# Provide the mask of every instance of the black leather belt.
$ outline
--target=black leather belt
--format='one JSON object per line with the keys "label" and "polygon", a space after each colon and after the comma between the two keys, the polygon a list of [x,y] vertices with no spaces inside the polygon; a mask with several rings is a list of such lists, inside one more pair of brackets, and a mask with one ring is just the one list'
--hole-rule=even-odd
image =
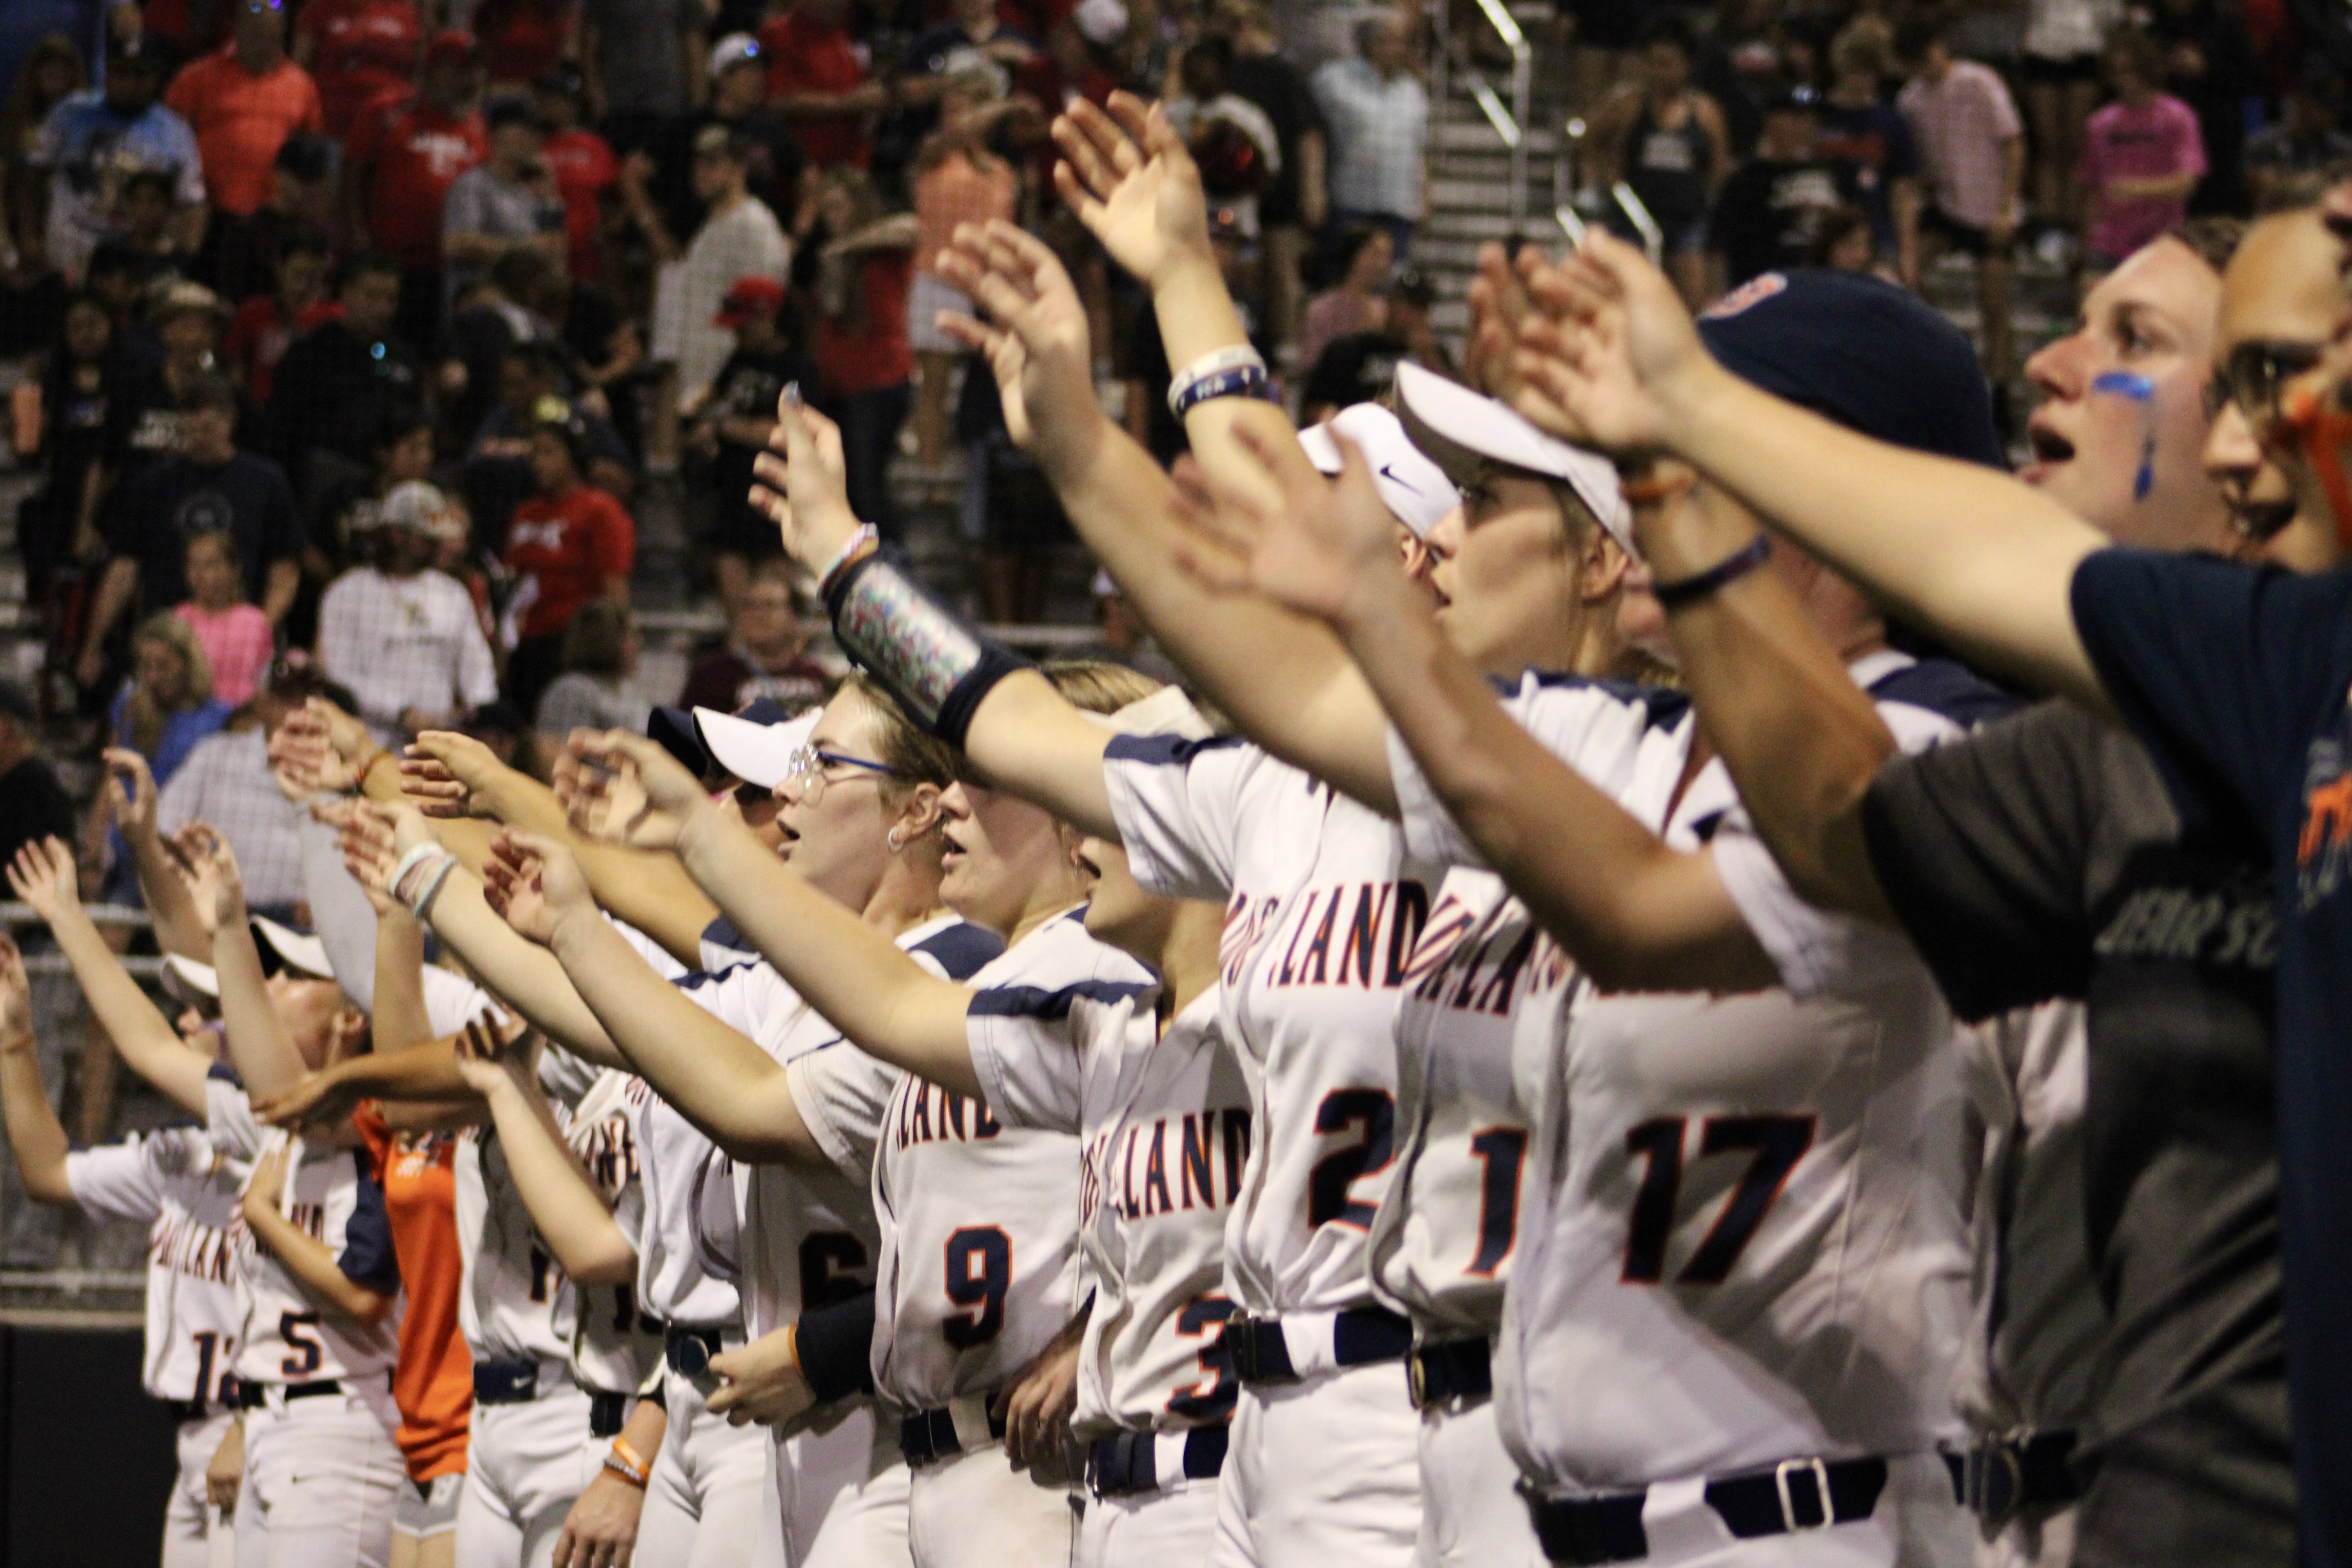
{"label": "black leather belt", "polygon": [[[1873,1457],[1832,1461],[1814,1458],[1787,1460],[1770,1468],[1708,1480],[1703,1496],[1735,1537],[1745,1540],[1810,1531],[1867,1518],[1873,1513],[1889,1475],[1885,1459]],[[1584,1499],[1549,1500],[1525,1491],[1538,1540],[1549,1561],[1587,1567],[1643,1559],[1650,1552],[1642,1516],[1648,1489]]]}
{"label": "black leather belt", "polygon": [[665,1358],[669,1369],[689,1378],[698,1377],[707,1373],[710,1360],[725,1349],[720,1331],[672,1325],[665,1330]]}
{"label": "black leather belt", "polygon": [[477,1361],[472,1369],[474,1400],[478,1405],[500,1405],[530,1403],[537,1397],[541,1363],[535,1358],[525,1356]]}
{"label": "black leather belt", "polygon": [[1484,1336],[1423,1342],[1414,1347],[1406,1361],[1411,1398],[1418,1409],[1451,1402],[1475,1403],[1492,1394],[1491,1341]]}
{"label": "black leather belt", "polygon": [[[1130,1496],[1160,1490],[1157,1459],[1157,1432],[1122,1431],[1094,1440],[1087,1449],[1087,1480],[1091,1490],[1098,1498]],[[1221,1425],[1192,1428],[1185,1436],[1182,1458],[1184,1477],[1192,1479],[1211,1479],[1220,1475],[1229,1446],[1229,1426]]]}
{"label": "black leather belt", "polygon": [[[910,1467],[917,1468],[964,1452],[957,1433],[951,1410],[947,1407],[936,1407],[903,1418],[900,1428],[900,1447]],[[987,1419],[990,1436],[1002,1439],[1006,1430],[1004,1421],[991,1409]],[[993,1407],[994,1394],[979,1396],[985,1405]]]}
{"label": "black leather belt", "polygon": [[215,1403],[197,1399],[160,1401],[163,1409],[172,1421],[177,1424],[203,1421],[227,1410],[242,1408],[239,1387],[233,1379],[223,1385],[221,1399]]}
{"label": "black leather belt", "polygon": [[[1341,1368],[1399,1360],[1411,1352],[1412,1333],[1407,1319],[1377,1306],[1346,1309],[1336,1314],[1332,1328],[1334,1362]],[[1298,1382],[1280,1319],[1236,1316],[1227,1319],[1221,1341],[1237,1377],[1245,1384],[1286,1384]]]}
{"label": "black leather belt", "polygon": [[[283,1400],[289,1402],[309,1398],[339,1395],[346,1391],[341,1380],[326,1379],[281,1385]],[[239,1384],[236,1402],[239,1408],[249,1410],[265,1407],[269,1384]]]}
{"label": "black leather belt", "polygon": [[2069,1461],[2077,1440],[2074,1431],[2062,1430],[2004,1437],[1984,1437],[1964,1454],[1946,1453],[1943,1457],[1952,1479],[1957,1500],[1995,1531],[2025,1510],[2037,1507],[2057,1507],[2076,1501],[2081,1487]]}
{"label": "black leather belt", "polygon": [[619,1435],[625,1427],[628,1395],[613,1393],[594,1393],[591,1394],[590,1432],[593,1438],[606,1439]]}

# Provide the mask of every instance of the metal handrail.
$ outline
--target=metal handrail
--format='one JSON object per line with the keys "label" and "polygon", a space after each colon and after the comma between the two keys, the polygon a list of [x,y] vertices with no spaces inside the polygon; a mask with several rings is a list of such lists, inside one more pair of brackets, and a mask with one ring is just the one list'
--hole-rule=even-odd
{"label": "metal handrail", "polygon": [[1480,12],[1512,55],[1511,98],[1507,106],[1470,58],[1465,48],[1452,35],[1447,0],[1433,0],[1435,30],[1439,46],[1436,61],[1438,100],[1444,100],[1448,68],[1459,71],[1470,93],[1510,154],[1509,215],[1514,228],[1523,228],[1528,211],[1527,125],[1530,110],[1532,47],[1503,0],[1476,0]]}

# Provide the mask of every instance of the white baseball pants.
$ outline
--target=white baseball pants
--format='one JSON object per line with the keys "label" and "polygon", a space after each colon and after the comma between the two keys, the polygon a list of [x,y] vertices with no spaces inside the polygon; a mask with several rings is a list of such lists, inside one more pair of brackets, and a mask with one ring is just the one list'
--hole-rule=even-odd
{"label": "white baseball pants", "polygon": [[1218,1523],[1211,1568],[1406,1568],[1413,1562],[1423,1509],[1417,1416],[1402,1364],[1388,1361],[1318,1375],[1298,1384],[1241,1390],[1218,1493]]}
{"label": "white baseball pants", "polygon": [[467,1480],[457,1511],[456,1568],[547,1568],[569,1510],[600,1467],[610,1442],[590,1437],[590,1394],[566,1382],[523,1404],[474,1405],[471,1415]]}
{"label": "white baseball pants", "polygon": [[206,1472],[214,1456],[235,1423],[234,1414],[226,1412],[199,1420],[181,1423],[176,1435],[177,1476],[167,1503],[162,1553],[162,1568],[233,1568],[235,1558],[234,1521],[208,1502]]}
{"label": "white baseball pants", "polygon": [[389,1561],[392,1521],[398,1489],[405,1483],[404,1465],[392,1436],[397,1418],[388,1392],[327,1395],[280,1403],[273,1394],[271,1403],[246,1412],[246,1469],[235,1519],[237,1568],[381,1568]]}
{"label": "white baseball pants", "polygon": [[866,1478],[856,1487],[838,1493],[805,1555],[793,1559],[797,1568],[914,1568],[908,1539],[909,1468],[898,1448],[889,1417],[876,1415]]}
{"label": "white baseball pants", "polygon": [[1216,1534],[1219,1484],[1217,1479],[1188,1479],[1153,1492],[1110,1498],[1087,1497],[1078,1526],[1073,1568],[1197,1568],[1207,1560]]}
{"label": "white baseball pants", "polygon": [[1013,1568],[1016,1565],[1065,1564],[1070,1561],[1074,1534],[1073,1496],[1066,1481],[1043,1485],[1027,1472],[1013,1470],[1002,1443],[992,1443],[914,1469],[909,1484],[908,1540],[917,1568]]}
{"label": "white baseball pants", "polygon": [[753,1424],[736,1427],[708,1411],[706,1392],[692,1380],[669,1371],[663,1383],[668,1423],[662,1446],[654,1459],[634,1560],[648,1568],[784,1568],[780,1531],[774,1527],[773,1441],[768,1433]]}
{"label": "white baseball pants", "polygon": [[1516,1489],[1517,1467],[1499,1437],[1493,1402],[1489,1399],[1458,1410],[1437,1405],[1420,1411],[1418,1438],[1423,1506],[1415,1558],[1421,1568],[1543,1568],[1546,1562],[1526,1503]]}

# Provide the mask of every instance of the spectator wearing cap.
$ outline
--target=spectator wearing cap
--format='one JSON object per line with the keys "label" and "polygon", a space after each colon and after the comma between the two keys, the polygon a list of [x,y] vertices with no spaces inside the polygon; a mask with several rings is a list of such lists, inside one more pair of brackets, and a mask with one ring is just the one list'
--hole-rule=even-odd
{"label": "spectator wearing cap", "polygon": [[1426,91],[1410,68],[1412,22],[1401,16],[1379,14],[1356,24],[1357,56],[1327,63],[1312,78],[1313,90],[1329,131],[1329,226],[1334,235],[1360,223],[1376,223],[1390,229],[1400,257],[1409,254],[1412,235],[1424,209],[1424,153],[1430,113]]}
{"label": "spectator wearing cap", "polygon": [[698,184],[698,148],[702,133],[714,125],[725,126],[741,138],[745,153],[744,188],[777,216],[795,212],[805,157],[790,128],[764,108],[766,53],[749,33],[734,33],[722,37],[711,49],[708,60],[709,102],[668,119],[643,152],[624,161],[622,187],[628,215],[664,263],[679,260],[704,221],[710,200]]}
{"label": "spectator wearing cap", "polygon": [[813,167],[824,169],[845,164],[867,165],[871,143],[866,132],[873,118],[889,105],[889,93],[882,84],[869,80],[866,58],[848,28],[849,0],[793,0],[790,5],[767,19],[758,36],[766,59],[766,87],[770,110],[791,127]]}
{"label": "spectator wearing cap", "polygon": [[562,668],[565,633],[583,606],[597,600],[626,606],[635,542],[634,520],[612,497],[583,479],[592,448],[584,423],[558,405],[530,429],[529,453],[537,491],[515,509],[503,560],[517,582],[500,634],[509,649],[505,695],[521,710],[535,712],[540,697]]}
{"label": "spectator wearing cap", "polygon": [[432,567],[445,541],[464,538],[466,524],[437,488],[413,481],[394,488],[375,510],[371,563],[353,567],[328,587],[320,612],[320,664],[326,675],[350,688],[359,704],[359,714],[383,743],[447,723],[498,695],[493,658],[464,586]]}
{"label": "spectator wearing cap", "polygon": [[560,752],[572,731],[578,728],[643,730],[648,705],[627,693],[626,684],[636,669],[641,647],[639,635],[627,606],[606,600],[583,604],[566,628],[562,640],[562,673],[549,685],[534,705],[534,728],[541,752],[551,756]]}
{"label": "spectator wearing cap", "polygon": [[104,87],[75,93],[57,105],[43,123],[25,163],[31,176],[19,190],[19,235],[26,263],[37,268],[44,260],[78,280],[96,245],[124,231],[120,204],[123,181],[133,172],[145,169],[164,173],[173,180],[182,248],[193,254],[201,245],[205,218],[203,160],[193,131],[180,115],[157,100],[165,70],[155,39],[110,40]]}
{"label": "spectator wearing cap", "polygon": [[1255,241],[1259,230],[1258,202],[1262,190],[1281,174],[1283,161],[1279,135],[1271,119],[1255,102],[1230,89],[1233,47],[1223,36],[1208,34],[1186,47],[1179,65],[1180,93],[1165,101],[1165,111],[1173,129],[1188,142],[1211,204],[1232,206],[1240,216],[1244,236]]}
{"label": "spectator wearing cap", "polygon": [[907,140],[903,144],[915,146],[943,121],[942,105],[952,78],[966,70],[984,70],[992,79],[995,97],[1003,98],[1011,90],[1016,73],[1031,66],[1041,55],[1037,37],[1004,22],[995,0],[953,0],[950,18],[918,34],[900,60],[895,99],[901,110],[898,131]]}
{"label": "spectator wearing cap", "polygon": [[488,157],[488,131],[475,105],[481,89],[481,70],[473,39],[463,32],[443,31],[429,45],[415,97],[361,117],[345,149],[346,232],[364,233],[373,246],[394,258],[403,268],[398,334],[412,343],[431,343],[437,334],[444,302],[442,225],[445,199],[458,177]]}
{"label": "spectator wearing cap", "polygon": [[2006,426],[2013,355],[2012,321],[2013,249],[2025,160],[2022,127],[2014,101],[2000,76],[1983,64],[1955,59],[1935,17],[1918,14],[1906,18],[1895,30],[1895,64],[1911,78],[1896,99],[1918,152],[1929,203],[1922,214],[1923,265],[1937,252],[1958,250],[1975,258],[1983,344],[1982,355],[1997,413]]}
{"label": "spectator wearing cap", "polygon": [[189,595],[173,610],[188,625],[203,647],[212,671],[215,694],[234,706],[250,700],[273,654],[273,626],[245,594],[237,542],[233,533],[224,529],[195,533],[187,539],[184,554],[184,572]]}
{"label": "spectator wearing cap", "polygon": [[1311,421],[1350,405],[1383,400],[1391,394],[1399,363],[1411,361],[1442,375],[1452,376],[1451,364],[1430,327],[1429,311],[1435,294],[1428,280],[1413,268],[1399,268],[1386,292],[1379,328],[1334,339],[1312,365],[1302,391],[1302,418]]}
{"label": "spectator wearing cap", "polygon": [[571,279],[592,284],[604,277],[599,238],[603,195],[618,182],[619,163],[605,138],[581,122],[585,89],[577,68],[562,65],[541,76],[533,85],[534,109],[543,135],[541,155],[551,172],[564,209],[565,250],[562,256]]}
{"label": "spectator wearing cap", "polygon": [[728,630],[723,642],[700,653],[692,662],[677,703],[687,709],[700,707],[732,713],[755,699],[771,699],[793,712],[822,702],[832,683],[832,673],[808,656],[809,633],[796,614],[787,574],[780,558],[759,570],[728,605]]}
{"label": "spectator wearing cap", "polygon": [[[908,337],[919,364],[915,423],[917,462],[926,471],[937,469],[946,445],[948,401],[953,370],[969,351],[936,325],[941,310],[970,316],[979,313],[971,300],[937,272],[939,261],[960,225],[1013,220],[1020,189],[1018,171],[988,147],[989,119],[976,108],[957,114],[952,99],[945,122],[925,143],[914,162],[913,206],[919,230],[908,312]],[[976,73],[975,85],[984,89],[988,79]]]}
{"label": "spectator wearing cap", "polygon": [[707,55],[706,8],[696,0],[582,0],[578,54],[589,113],[619,152],[633,152],[647,144],[666,121],[686,110],[700,85],[697,79]]}
{"label": "spectator wearing cap", "polygon": [[705,126],[695,140],[694,188],[706,205],[703,219],[677,265],[664,269],[656,300],[652,357],[674,369],[675,395],[663,398],[667,411],[698,404],[734,346],[731,331],[715,324],[724,299],[738,279],[751,275],[784,279],[790,249],[775,214],[746,187],[751,146],[740,133],[721,122]]}
{"label": "spectator wearing cap", "polygon": [[145,470],[118,487],[110,507],[104,537],[110,553],[83,642],[76,674],[86,688],[96,685],[104,669],[107,639],[135,599],[146,615],[168,609],[188,596],[184,542],[195,534],[226,530],[236,542],[238,569],[246,596],[258,603],[272,628],[286,617],[299,584],[302,534],[286,475],[274,461],[236,449],[232,438],[236,405],[236,388],[225,376],[215,374],[195,377],[179,395],[179,454]]}
{"label": "spectator wearing cap", "polygon": [[268,449],[285,468],[309,514],[315,513],[317,499],[339,480],[373,467],[379,435],[390,420],[422,409],[424,388],[418,363],[410,347],[395,335],[395,318],[401,305],[403,268],[383,253],[364,252],[347,262],[338,296],[341,310],[299,335],[286,352],[272,378]]}
{"label": "spectator wearing cap", "polygon": [[16,682],[0,678],[0,864],[10,864],[24,846],[53,836],[70,842],[74,836],[74,807],[54,768],[40,751],[37,710],[29,693]]}
{"label": "spectator wearing cap", "polygon": [[[193,384],[221,371],[220,348],[229,317],[218,296],[201,284],[183,281],[168,285],[151,310],[150,323],[161,352],[158,359],[139,375],[128,411],[130,425],[125,444],[125,473],[173,456],[180,447],[180,405],[184,395]],[[259,450],[265,438],[259,405],[231,383],[236,410],[233,438],[239,447]]]}
{"label": "spectator wearing cap", "polygon": [[813,378],[804,353],[780,331],[779,315],[785,304],[785,285],[756,273],[736,280],[715,320],[735,336],[735,346],[694,417],[694,443],[709,460],[717,513],[710,545],[722,604],[731,606],[749,584],[754,565],[782,556],[781,538],[775,524],[749,502],[755,458],[766,446],[774,426],[776,402],[786,384]]}
{"label": "spectator wearing cap", "polygon": [[2161,55],[2154,40],[2144,33],[2122,29],[2109,39],[2104,60],[2115,100],[2091,116],[2083,134],[2081,180],[2091,214],[2084,234],[2084,260],[2086,270],[2104,274],[2134,251],[2186,220],[2189,199],[2208,167],[2196,112],[2179,100],[2159,90]]}
{"label": "spectator wearing cap", "polygon": [[307,0],[294,19],[294,58],[311,73],[320,96],[325,132],[339,142],[350,138],[362,119],[375,110],[409,95],[425,44],[424,26],[414,0]]}
{"label": "spectator wearing cap", "polygon": [[1717,258],[1718,284],[1733,288],[1766,271],[1805,266],[1826,215],[1842,205],[1845,196],[1836,168],[1818,153],[1818,100],[1811,88],[1797,88],[1781,94],[1767,106],[1755,152],[1738,164],[1718,192],[1710,227],[1710,247]]}
{"label": "spectator wearing cap", "polygon": [[2248,140],[2243,163],[2257,210],[2273,210],[2279,194],[2297,176],[2315,174],[2352,161],[2352,137],[2339,128],[2338,109],[2343,94],[2343,79],[2322,62],[2313,62],[2286,95],[2280,121]]}
{"label": "spectator wearing cap", "polygon": [[817,369],[821,406],[841,425],[848,501],[856,514],[889,534],[898,521],[886,475],[912,401],[913,354],[907,312],[919,227],[913,213],[885,214],[870,176],[853,166],[840,166],[824,175],[815,207],[825,236],[819,248],[814,358]]}
{"label": "spectator wearing cap", "polygon": [[274,184],[274,161],[291,132],[323,131],[322,103],[311,75],[286,54],[283,0],[237,0],[231,43],[190,63],[173,79],[164,102],[186,121],[196,137],[214,226],[238,228],[268,202]]}
{"label": "spectator wearing cap", "polygon": [[493,99],[483,112],[489,136],[487,158],[455,180],[445,197],[442,224],[445,279],[452,300],[463,292],[506,251],[518,247],[531,246],[559,258],[566,252],[566,211],[552,173],[542,157],[544,136],[530,98],[509,93]]}

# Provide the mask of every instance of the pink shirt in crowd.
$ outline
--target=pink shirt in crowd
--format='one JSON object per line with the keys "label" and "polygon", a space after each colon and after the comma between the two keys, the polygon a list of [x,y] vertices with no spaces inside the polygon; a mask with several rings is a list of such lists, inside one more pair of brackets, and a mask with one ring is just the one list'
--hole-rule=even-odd
{"label": "pink shirt in crowd", "polygon": [[212,668],[214,696],[232,705],[242,705],[254,696],[274,654],[272,631],[262,611],[252,605],[238,605],[217,614],[205,611],[191,602],[176,606],[175,613],[191,627]]}
{"label": "pink shirt in crowd", "polygon": [[2140,106],[2116,101],[2092,114],[2086,125],[2080,174],[2085,188],[2098,194],[2098,207],[2087,235],[2087,253],[2116,262],[2185,219],[2188,193],[2171,196],[2115,196],[2105,193],[2111,181],[2202,175],[2208,168],[2196,113],[2177,98],[2158,93]]}
{"label": "pink shirt in crowd", "polygon": [[2004,162],[2002,143],[2022,133],[2021,121],[2006,86],[1992,69],[1972,61],[1955,61],[1939,82],[1915,78],[1899,94],[1896,104],[1911,128],[1932,205],[1951,220],[1979,229],[2017,215],[2001,211]]}

